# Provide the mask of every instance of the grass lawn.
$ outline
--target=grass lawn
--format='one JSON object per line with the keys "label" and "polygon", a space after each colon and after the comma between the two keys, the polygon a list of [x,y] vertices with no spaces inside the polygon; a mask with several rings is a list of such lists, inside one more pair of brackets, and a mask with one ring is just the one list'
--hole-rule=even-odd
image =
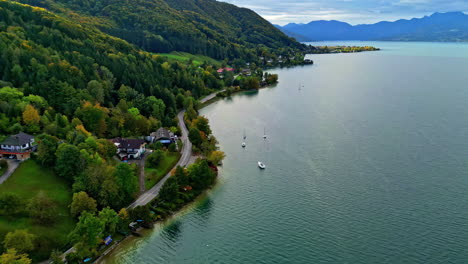
{"label": "grass lawn", "polygon": [[[74,227],[75,223],[74,219],[70,216],[68,205],[71,203],[72,193],[70,188],[66,182],[56,176],[51,169],[42,167],[34,161],[29,160],[22,163],[14,173],[7,181],[0,185],[0,193],[6,192],[15,193],[26,203],[40,191],[44,191],[47,195],[57,203],[58,209],[57,222],[50,226],[46,226],[34,223],[28,216],[27,213],[21,215],[8,217],[0,216],[0,241],[3,241],[5,234],[18,229],[26,229],[36,236],[36,250],[31,255],[34,261],[43,260],[49,257],[51,250],[56,249],[65,249],[68,242],[67,236]],[[3,251],[1,244],[0,251]]]}
{"label": "grass lawn", "polygon": [[145,167],[145,179],[146,177],[145,186],[146,190],[150,189],[151,188],[155,185],[173,168],[180,158],[180,153],[176,152],[175,153],[165,152],[164,158],[163,159],[159,165],[158,168],[151,168]]}
{"label": "grass lawn", "polygon": [[191,59],[196,66],[201,65],[205,62],[206,62],[211,65],[215,65],[216,66],[221,67],[222,63],[222,62],[219,61],[209,57],[201,55],[196,55],[188,53],[182,52],[173,52],[169,53],[159,53],[157,54],[168,58],[171,59],[180,61],[185,62]]}

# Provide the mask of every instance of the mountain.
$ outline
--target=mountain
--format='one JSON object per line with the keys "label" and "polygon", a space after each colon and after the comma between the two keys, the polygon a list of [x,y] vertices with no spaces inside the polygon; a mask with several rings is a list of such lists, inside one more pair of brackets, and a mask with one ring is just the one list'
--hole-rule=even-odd
{"label": "mountain", "polygon": [[273,25],[285,34],[297,40],[297,41],[304,42],[310,41],[310,39],[302,35],[295,33],[294,33],[283,28],[279,25]]}
{"label": "mountain", "polygon": [[109,34],[126,40],[150,52],[163,52],[180,51],[209,56],[218,59],[250,58],[255,55],[260,48],[265,48],[269,51],[274,52],[280,49],[288,49],[292,51],[299,51],[305,48],[302,44],[287,36],[259,15],[249,9],[237,7],[231,4],[210,0],[69,0],[18,0],[22,3],[42,7],[82,24],[90,24]]}
{"label": "mountain", "polygon": [[413,41],[468,41],[468,16],[462,12],[450,12],[448,13],[435,13],[430,16],[426,16],[422,18],[414,18],[410,20],[399,20],[392,22],[385,21],[374,24],[366,24],[353,26],[347,23],[338,21],[314,21],[307,24],[299,24],[291,23],[280,28],[285,32],[291,32],[291,34],[298,34],[304,36],[310,40],[390,40]]}

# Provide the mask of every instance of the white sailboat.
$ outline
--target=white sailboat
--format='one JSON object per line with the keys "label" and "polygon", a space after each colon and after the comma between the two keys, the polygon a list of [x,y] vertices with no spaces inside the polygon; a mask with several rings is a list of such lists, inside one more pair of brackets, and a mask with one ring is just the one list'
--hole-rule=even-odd
{"label": "white sailboat", "polygon": [[242,147],[245,148],[246,147],[246,143],[244,142],[242,142]]}
{"label": "white sailboat", "polygon": [[264,129],[264,133],[263,138],[266,139],[267,137],[265,130],[265,127]]}
{"label": "white sailboat", "polygon": [[266,165],[260,161],[258,161],[258,167],[261,169],[266,169]]}

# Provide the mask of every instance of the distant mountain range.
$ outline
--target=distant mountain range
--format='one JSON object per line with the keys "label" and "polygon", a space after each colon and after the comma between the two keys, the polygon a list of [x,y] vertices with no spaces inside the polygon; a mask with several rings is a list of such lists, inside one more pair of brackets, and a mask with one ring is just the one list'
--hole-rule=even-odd
{"label": "distant mountain range", "polygon": [[347,23],[333,20],[334,21],[313,21],[307,24],[301,24],[291,23],[282,27],[275,25],[286,34],[300,41],[342,40],[381,40],[404,41],[450,41],[463,42],[468,41],[468,16],[462,12],[450,12],[448,13],[435,13],[430,16],[426,16],[422,18],[414,18],[410,20],[403,19],[392,22],[383,21],[375,24],[365,24],[353,26]]}

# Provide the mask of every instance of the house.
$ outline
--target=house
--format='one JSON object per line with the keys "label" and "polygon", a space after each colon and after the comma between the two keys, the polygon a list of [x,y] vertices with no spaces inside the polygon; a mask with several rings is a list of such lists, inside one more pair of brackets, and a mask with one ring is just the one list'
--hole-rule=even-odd
{"label": "house", "polygon": [[142,155],[146,152],[146,147],[145,149],[146,144],[145,140],[141,139],[132,139],[116,138],[111,140],[111,142],[113,142],[117,148],[117,154],[121,160],[137,159],[141,159]]}
{"label": "house", "polygon": [[7,139],[0,143],[0,157],[5,158],[13,158],[19,160],[25,160],[30,158],[30,154],[36,149],[35,144],[34,137],[25,133],[21,133],[14,135],[9,136]]}
{"label": "house", "polygon": [[233,68],[225,67],[226,68],[221,68],[217,70],[217,73],[221,74],[225,71],[234,72],[234,69]]}
{"label": "house", "polygon": [[242,69],[242,71],[241,71],[243,75],[247,76],[251,76],[251,70],[249,69]]}
{"label": "house", "polygon": [[151,143],[159,142],[163,144],[170,144],[176,141],[176,137],[175,136],[172,132],[165,128],[161,127],[156,132],[152,132],[148,138],[147,136],[147,141],[149,141]]}

